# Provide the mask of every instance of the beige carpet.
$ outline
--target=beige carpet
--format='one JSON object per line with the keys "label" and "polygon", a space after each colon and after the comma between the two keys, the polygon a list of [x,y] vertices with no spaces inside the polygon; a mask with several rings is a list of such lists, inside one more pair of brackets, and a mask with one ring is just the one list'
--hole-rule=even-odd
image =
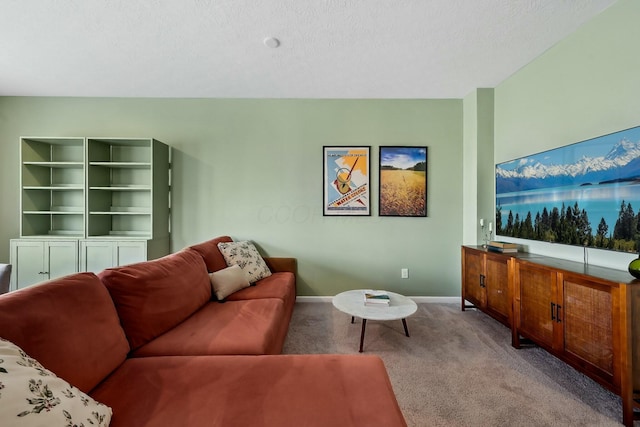
{"label": "beige carpet", "polygon": [[[364,346],[365,353],[378,355],[384,360],[399,403],[409,426],[621,426],[621,401],[618,397],[539,348],[533,347],[517,350],[510,346],[510,330],[486,315],[475,310],[460,311],[458,304],[419,304],[417,313],[407,320],[411,338],[405,337],[401,321],[368,322]],[[338,353],[357,354],[362,320],[351,325],[349,316],[336,310],[331,303],[296,303],[284,353]]]}

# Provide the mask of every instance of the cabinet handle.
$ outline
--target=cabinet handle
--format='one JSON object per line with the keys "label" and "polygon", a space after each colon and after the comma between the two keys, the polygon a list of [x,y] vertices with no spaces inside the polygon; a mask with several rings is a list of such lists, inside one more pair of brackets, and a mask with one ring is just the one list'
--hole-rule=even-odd
{"label": "cabinet handle", "polygon": [[48,272],[41,272],[43,271],[39,272],[38,274],[42,275],[49,274]]}
{"label": "cabinet handle", "polygon": [[557,306],[556,317],[557,322],[560,323],[562,322],[561,319],[560,315],[561,305],[558,304]]}
{"label": "cabinet handle", "polygon": [[555,314],[555,310],[556,304],[552,302],[551,303],[551,319],[552,321],[556,320]]}
{"label": "cabinet handle", "polygon": [[480,277],[480,287],[484,288],[486,287],[485,282],[485,275],[481,274]]}

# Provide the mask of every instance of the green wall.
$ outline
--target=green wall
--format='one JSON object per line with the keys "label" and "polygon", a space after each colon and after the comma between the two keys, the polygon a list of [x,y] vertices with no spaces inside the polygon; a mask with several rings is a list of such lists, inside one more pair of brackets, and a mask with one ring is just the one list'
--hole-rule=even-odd
{"label": "green wall", "polygon": [[[0,253],[0,262],[8,262],[9,239],[18,235],[18,137],[23,136],[74,136],[155,137],[173,146],[173,250],[222,234],[255,241],[267,255],[294,256],[299,260],[299,290],[301,295],[331,295],[339,291],[360,287],[382,287],[414,296],[459,296],[460,278],[459,244],[479,241],[478,218],[487,216],[494,199],[493,164],[638,125],[640,125],[640,51],[639,0],[621,0],[493,89],[478,89],[462,100],[279,100],[31,98],[0,97]],[[429,145],[428,218],[382,218],[377,216],[377,150],[380,145]],[[322,145],[372,145],[372,217],[322,217]],[[582,249],[527,241],[530,251],[582,260]],[[630,256],[591,249],[590,263],[625,268]],[[400,268],[410,268],[410,279],[400,279]]]}
{"label": "green wall", "polygon": [[[497,163],[640,125],[640,24],[640,0],[621,0],[501,84],[495,90],[495,162]],[[629,255],[591,249],[590,263],[625,269],[629,261]],[[532,251],[583,260],[583,249],[539,243],[530,245]],[[490,200],[492,193],[487,188],[480,197]]]}
{"label": "green wall", "polygon": [[[362,287],[385,288],[409,295],[436,296],[459,296],[460,280],[459,246],[462,242],[462,100],[248,100],[206,99],[121,99],[0,97],[0,220],[0,263],[9,260],[9,240],[19,234],[18,205],[18,142],[20,136],[67,136],[154,137],[173,147],[173,183],[172,250],[224,234],[231,235],[235,239],[252,239],[267,255],[297,257],[299,265],[299,294],[304,295],[332,295],[343,290]],[[428,218],[377,217],[378,149],[380,145],[428,145]],[[372,145],[372,217],[322,217],[322,145]],[[400,268],[410,268],[410,279],[400,279]]]}

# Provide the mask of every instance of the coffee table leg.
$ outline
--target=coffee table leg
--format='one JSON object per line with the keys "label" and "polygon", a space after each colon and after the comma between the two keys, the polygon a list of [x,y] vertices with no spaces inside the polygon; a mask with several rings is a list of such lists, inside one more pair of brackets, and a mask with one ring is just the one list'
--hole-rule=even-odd
{"label": "coffee table leg", "polygon": [[366,323],[366,319],[362,319],[362,328],[361,332],[360,345],[359,352],[362,353],[363,351],[363,342],[365,333]]}
{"label": "coffee table leg", "polygon": [[403,317],[402,321],[404,328],[406,336],[408,337],[410,336],[409,333],[406,321],[405,317],[404,319]]}

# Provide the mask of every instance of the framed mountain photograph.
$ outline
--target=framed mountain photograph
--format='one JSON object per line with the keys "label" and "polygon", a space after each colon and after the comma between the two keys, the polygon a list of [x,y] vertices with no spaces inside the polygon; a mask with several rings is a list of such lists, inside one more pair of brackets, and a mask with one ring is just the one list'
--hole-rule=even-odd
{"label": "framed mountain photograph", "polygon": [[640,126],[501,163],[496,165],[496,234],[505,236],[629,252],[637,252],[640,235]]}

